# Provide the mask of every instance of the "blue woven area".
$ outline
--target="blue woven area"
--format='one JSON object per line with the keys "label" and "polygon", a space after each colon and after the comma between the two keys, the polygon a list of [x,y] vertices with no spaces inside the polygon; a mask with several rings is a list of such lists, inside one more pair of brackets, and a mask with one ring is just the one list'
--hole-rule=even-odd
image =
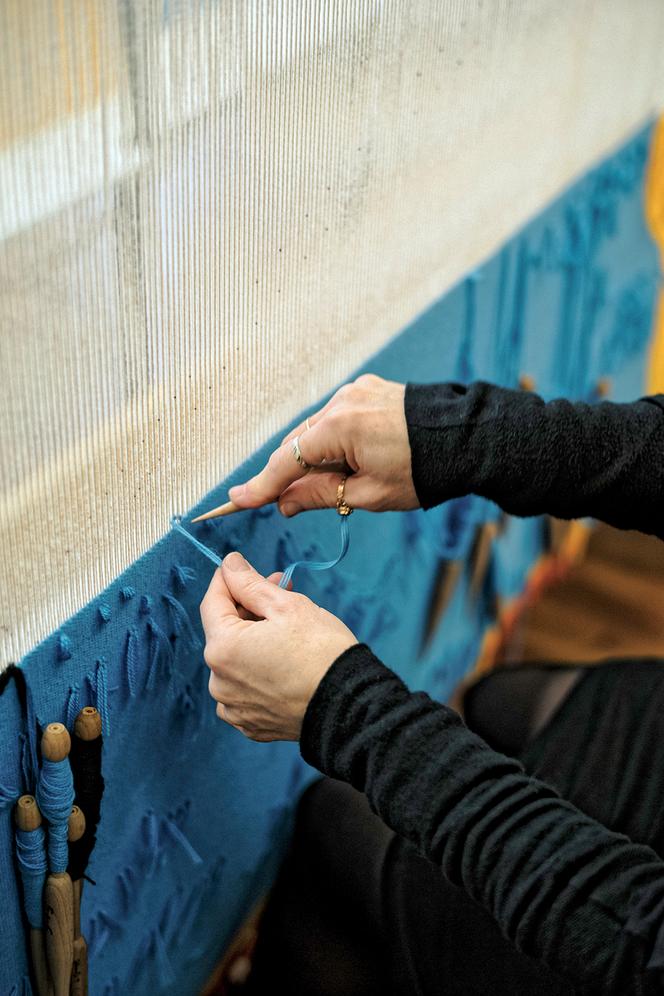
{"label": "blue woven area", "polygon": [[[198,607],[214,569],[186,539],[167,528],[172,509],[164,508],[165,537],[22,662],[39,723],[71,722],[82,705],[95,704],[103,712],[105,793],[97,844],[88,870],[97,886],[85,886],[82,920],[90,949],[90,990],[93,995],[196,994],[236,928],[272,880],[288,839],[294,805],[305,784],[316,775],[300,761],[296,745],[255,745],[216,719],[208,691]],[[493,258],[422,314],[365,367],[397,380],[487,379],[514,387],[522,371],[534,377],[540,393],[593,399],[599,377],[611,375],[614,399],[632,399],[642,393],[644,360],[658,282],[657,254],[645,230],[641,201],[649,132],[644,132],[564,195]],[[470,598],[466,568],[440,626],[423,649],[423,633],[433,589],[444,558],[467,557],[478,524],[498,515],[491,503],[470,497],[426,513],[353,515],[349,554],[338,568],[318,575],[301,572],[295,585],[337,614],[413,685],[445,697],[471,666],[499,594],[510,597],[521,589],[528,567],[540,551],[544,532],[541,520],[511,520],[497,542],[485,583],[477,599]],[[0,699],[0,878],[3,884],[3,926],[0,932],[0,993],[27,992],[26,942],[11,816],[12,802],[21,792],[34,790],[33,737],[27,736],[12,684]],[[336,512],[309,514],[287,523],[272,508],[189,527],[204,544],[221,555],[238,548],[266,574],[299,559],[325,560],[338,549],[339,535]],[[228,487],[258,470],[285,429],[201,501],[191,515],[223,502]]]}

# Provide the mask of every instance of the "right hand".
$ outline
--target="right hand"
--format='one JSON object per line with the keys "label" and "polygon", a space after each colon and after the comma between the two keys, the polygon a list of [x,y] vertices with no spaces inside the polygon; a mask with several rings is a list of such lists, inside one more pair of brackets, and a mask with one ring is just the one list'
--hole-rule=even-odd
{"label": "right hand", "polygon": [[[348,473],[344,496],[350,507],[377,511],[413,509],[419,507],[411,472],[411,455],[404,409],[405,386],[368,374],[340,388],[323,408],[309,418],[309,429],[304,421],[290,433],[272,454],[265,468],[247,482],[229,489],[229,498],[240,508],[255,508],[276,501],[283,515],[290,517],[304,510],[335,507],[341,473]],[[292,441],[298,435],[301,456],[312,469],[301,468],[293,454]]]}

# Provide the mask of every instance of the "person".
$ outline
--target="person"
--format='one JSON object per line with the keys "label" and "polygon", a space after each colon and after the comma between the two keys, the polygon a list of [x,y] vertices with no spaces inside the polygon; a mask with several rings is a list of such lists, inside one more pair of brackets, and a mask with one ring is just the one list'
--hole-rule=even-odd
{"label": "person", "polygon": [[[298,979],[278,976],[289,992],[558,994],[597,993],[619,996],[664,993],[664,760],[661,755],[664,696],[664,661],[615,662],[585,670],[534,737],[529,730],[505,752],[491,740],[491,721],[483,738],[450,708],[406,687],[340,620],[298,592],[279,589],[234,551],[216,572],[201,606],[210,689],[219,717],[255,741],[298,740],[303,758],[326,776],[304,795],[296,828],[307,869],[311,931],[301,936],[317,937],[316,904],[329,888],[345,891],[344,914],[351,929],[335,936],[331,962],[310,939]],[[614,526],[664,537],[664,396],[650,396],[630,404],[546,402],[534,394],[480,383],[403,386],[368,374],[341,388],[324,407],[287,437],[255,478],[229,491],[234,504],[249,509],[276,501],[285,516],[336,504],[340,488],[347,506],[377,511],[425,508],[468,493],[483,495],[512,515],[592,516]],[[348,989],[335,989],[329,966],[349,953]],[[366,951],[351,950],[362,935]],[[279,936],[287,946],[287,925]]]}

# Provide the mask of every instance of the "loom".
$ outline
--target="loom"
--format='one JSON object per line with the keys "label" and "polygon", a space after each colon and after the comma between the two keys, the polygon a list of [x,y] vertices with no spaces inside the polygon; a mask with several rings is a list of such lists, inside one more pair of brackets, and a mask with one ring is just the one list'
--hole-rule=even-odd
{"label": "loom", "polygon": [[[659,0],[445,0],[229,0],[5,0],[0,11],[0,314],[3,334],[0,517],[3,554],[0,668],[17,662],[28,691],[8,679],[0,696],[0,864],[4,904],[0,949],[0,993],[30,993],[29,934],[15,862],[13,811],[17,798],[36,790],[39,736],[50,722],[73,727],[81,708],[96,707],[102,717],[104,797],[80,913],[93,996],[198,993],[253,905],[268,891],[285,849],[298,796],[314,775],[291,744],[253,744],[217,720],[207,690],[198,607],[214,567],[168,523],[225,502],[229,486],[257,471],[286,431],[360,370],[411,381],[483,379],[573,398],[629,400],[664,384],[664,308],[659,301],[664,224],[664,87],[659,69],[664,41],[664,7]],[[501,627],[546,568],[551,529],[544,520],[505,519],[491,503],[470,495],[427,513],[353,515],[349,554],[334,571],[296,575],[297,586],[340,617],[413,686],[445,699],[474,667],[488,665]],[[238,548],[266,574],[301,559],[325,561],[339,548],[338,523],[332,510],[286,522],[270,507],[192,526],[199,541],[220,555]],[[557,556],[578,547],[583,526],[564,534]]]}

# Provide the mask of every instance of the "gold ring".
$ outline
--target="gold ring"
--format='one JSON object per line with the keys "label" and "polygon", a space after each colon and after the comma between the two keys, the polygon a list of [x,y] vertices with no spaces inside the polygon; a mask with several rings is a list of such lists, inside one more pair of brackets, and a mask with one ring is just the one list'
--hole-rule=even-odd
{"label": "gold ring", "polygon": [[299,442],[299,436],[296,436],[292,441],[291,445],[294,458],[300,467],[305,470],[310,469],[310,465],[305,461],[301,453]]}
{"label": "gold ring", "polygon": [[336,509],[339,515],[343,516],[347,516],[351,514],[353,510],[351,506],[345,501],[344,494],[347,477],[344,474],[337,488]]}

